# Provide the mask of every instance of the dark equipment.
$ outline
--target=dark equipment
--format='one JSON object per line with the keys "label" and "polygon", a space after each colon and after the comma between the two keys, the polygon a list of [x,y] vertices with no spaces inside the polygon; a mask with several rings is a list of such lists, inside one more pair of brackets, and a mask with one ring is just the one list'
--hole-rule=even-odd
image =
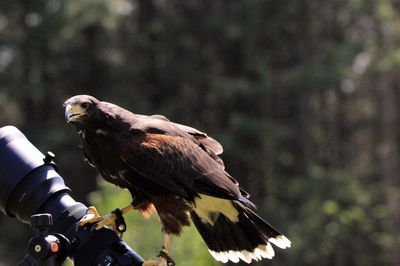
{"label": "dark equipment", "polygon": [[19,265],[25,266],[32,265],[60,265],[67,257],[71,258],[76,266],[101,265],[107,266],[130,265],[143,265],[143,259],[137,254],[111,230],[104,228],[96,231],[92,229],[93,225],[79,226],[79,220],[86,215],[88,208],[83,204],[75,201],[70,195],[70,189],[65,185],[63,178],[57,173],[57,169],[53,160],[55,156],[50,151],[44,156],[16,127],[10,126],[0,127],[0,210],[9,216],[15,217],[21,222],[30,224],[37,234],[30,242],[28,246],[29,253]]}

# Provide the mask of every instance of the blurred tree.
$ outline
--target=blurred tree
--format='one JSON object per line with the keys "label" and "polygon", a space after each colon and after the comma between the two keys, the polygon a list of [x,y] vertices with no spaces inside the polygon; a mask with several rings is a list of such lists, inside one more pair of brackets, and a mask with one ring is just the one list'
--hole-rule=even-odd
{"label": "blurred tree", "polygon": [[[60,0],[14,1],[5,0],[0,3],[0,125],[13,124],[21,127],[35,144],[44,151],[50,149],[56,153],[60,171],[79,199],[86,202],[89,192],[99,189],[90,200],[105,212],[126,203],[127,199],[108,199],[109,184],[96,187],[96,172],[84,163],[78,147],[78,137],[63,121],[62,102],[71,95],[86,93],[118,104],[138,113],[161,113],[176,121],[195,126],[221,141],[225,148],[224,157],[228,170],[250,192],[264,217],[292,239],[292,249],[277,252],[276,259],[253,264],[263,265],[400,265],[399,239],[400,206],[398,173],[400,104],[399,49],[400,7],[396,1],[344,0],[313,1],[297,0],[212,1],[100,0]],[[1,227],[0,258],[12,266],[24,252],[13,247],[23,245],[28,238],[29,229],[4,216],[0,220]],[[142,224],[141,218],[131,214],[130,219],[132,234],[126,234],[127,239],[146,256],[151,257],[157,248],[152,246],[159,235],[158,224]],[[188,230],[181,241],[176,241],[175,256],[194,265],[213,265],[195,232]],[[141,232],[153,236],[143,240]]]}

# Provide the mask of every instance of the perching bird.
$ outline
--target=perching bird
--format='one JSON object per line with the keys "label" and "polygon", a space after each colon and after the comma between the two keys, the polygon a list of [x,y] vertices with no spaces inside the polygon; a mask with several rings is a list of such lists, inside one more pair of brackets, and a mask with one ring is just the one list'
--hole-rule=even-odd
{"label": "perching bird", "polygon": [[[220,143],[195,128],[175,123],[160,115],[147,116],[132,113],[116,105],[98,100],[89,95],[77,95],[64,102],[66,121],[74,125],[81,139],[84,155],[89,163],[96,168],[106,181],[129,190],[133,198],[132,203],[120,210],[124,213],[135,208],[145,216],[155,211],[159,216],[164,236],[161,257],[158,261],[150,261],[143,265],[162,265],[167,260],[171,235],[180,235],[184,226],[189,226],[191,220],[207,245],[212,256],[217,260],[223,262],[239,262],[240,259],[248,263],[265,258],[270,259],[275,255],[271,243],[283,249],[290,247],[291,242],[255,213],[255,205],[248,199],[250,195],[241,189],[237,181],[225,171],[224,163],[218,155],[222,153],[223,149]],[[94,219],[102,226],[115,218],[115,214]]]}

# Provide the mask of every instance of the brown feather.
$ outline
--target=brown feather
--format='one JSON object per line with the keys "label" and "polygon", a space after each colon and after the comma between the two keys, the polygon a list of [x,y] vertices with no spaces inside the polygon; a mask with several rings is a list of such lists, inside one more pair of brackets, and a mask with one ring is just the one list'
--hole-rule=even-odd
{"label": "brown feather", "polygon": [[84,154],[88,162],[94,166],[107,181],[129,190],[133,197],[132,204],[145,218],[157,210],[162,226],[163,233],[180,235],[183,226],[188,226],[191,218],[216,260],[226,262],[230,260],[237,263],[241,259],[249,263],[252,259],[271,258],[274,254],[270,242],[282,248],[290,247],[290,241],[252,211],[256,207],[248,198],[249,194],[239,187],[238,182],[225,171],[222,159],[217,155],[223,152],[221,144],[204,133],[194,128],[172,122],[160,115],[148,116],[134,114],[116,105],[99,101],[92,96],[80,95],[71,98],[65,102],[67,121],[75,126],[81,138]]}
{"label": "brown feather", "polygon": [[[228,174],[224,169],[222,160],[218,156],[223,150],[221,145],[205,133],[191,127],[171,122],[164,117],[158,115],[154,116],[136,115],[114,104],[99,101],[89,96],[77,96],[67,100],[65,104],[78,104],[83,101],[92,103],[80,120],[74,121],[74,125],[80,133],[85,157],[101,174],[108,181],[131,191],[136,205],[136,201],[144,204],[137,209],[146,216],[153,212],[152,202],[159,215],[165,232],[180,233],[181,227],[188,224],[188,202],[193,202],[199,193],[221,198],[239,200],[243,198],[237,181]],[[135,195],[140,194],[139,201]]]}
{"label": "brown feather", "polygon": [[179,197],[168,195],[170,196],[162,196],[156,197],[152,200],[157,211],[161,221],[163,230],[164,233],[171,234],[180,235],[182,231],[182,226],[190,226],[190,212],[192,211],[192,207],[190,203],[184,199]]}
{"label": "brown feather", "polygon": [[143,205],[138,208],[137,208],[141,215],[146,219],[150,218],[150,216],[156,212],[156,209],[152,203],[148,202],[147,204]]}

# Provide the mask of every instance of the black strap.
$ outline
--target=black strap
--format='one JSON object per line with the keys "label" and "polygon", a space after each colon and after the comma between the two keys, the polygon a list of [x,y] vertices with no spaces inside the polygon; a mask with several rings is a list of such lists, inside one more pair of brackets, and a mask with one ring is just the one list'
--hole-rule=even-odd
{"label": "black strap", "polygon": [[175,266],[175,262],[168,254],[168,253],[163,250],[161,250],[159,255],[158,256],[158,257],[162,257],[162,258],[166,259],[167,263],[168,266]]}
{"label": "black strap", "polygon": [[115,219],[116,230],[120,233],[122,234],[123,233],[127,230],[127,226],[121,210],[118,208],[111,212],[114,213],[117,217],[116,221]]}

